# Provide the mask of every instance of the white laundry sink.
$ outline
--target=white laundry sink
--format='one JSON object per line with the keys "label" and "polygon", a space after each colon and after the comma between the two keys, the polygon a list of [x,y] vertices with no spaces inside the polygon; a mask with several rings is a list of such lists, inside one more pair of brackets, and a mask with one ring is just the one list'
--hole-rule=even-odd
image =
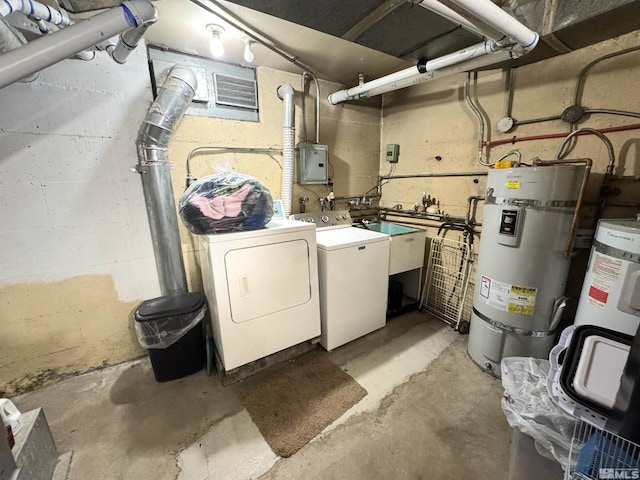
{"label": "white laundry sink", "polygon": [[386,234],[390,236],[389,270],[389,275],[391,275],[416,269],[423,268],[426,237],[424,229],[404,226],[390,222],[382,221],[377,223],[370,223],[365,225],[366,229]]}

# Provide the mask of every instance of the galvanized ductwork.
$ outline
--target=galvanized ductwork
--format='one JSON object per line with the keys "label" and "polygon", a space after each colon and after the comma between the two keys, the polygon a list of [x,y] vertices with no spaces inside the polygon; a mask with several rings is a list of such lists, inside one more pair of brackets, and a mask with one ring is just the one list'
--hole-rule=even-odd
{"label": "galvanized ductwork", "polygon": [[136,143],[139,162],[137,169],[141,176],[159,280],[162,295],[188,292],[181,246],[175,203],[171,180],[171,165],[168,159],[168,145],[171,138],[195,93],[197,82],[195,74],[188,68],[181,66],[174,66],[169,73],[167,78],[150,108],[141,126]]}

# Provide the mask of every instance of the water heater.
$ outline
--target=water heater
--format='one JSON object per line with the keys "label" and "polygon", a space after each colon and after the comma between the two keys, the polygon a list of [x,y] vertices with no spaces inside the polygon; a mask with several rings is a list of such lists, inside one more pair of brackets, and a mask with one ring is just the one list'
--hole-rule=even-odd
{"label": "water heater", "polygon": [[586,167],[574,165],[553,165],[489,170],[487,188],[468,346],[469,355],[483,370],[500,377],[500,359],[509,356],[526,356],[546,358],[554,343],[555,327],[563,307],[565,286],[570,262],[564,252],[570,235],[572,220]]}
{"label": "water heater", "polygon": [[600,326],[634,336],[640,323],[640,218],[633,220],[601,220],[598,225],[590,258],[577,309],[575,323],[579,325],[587,324]]}

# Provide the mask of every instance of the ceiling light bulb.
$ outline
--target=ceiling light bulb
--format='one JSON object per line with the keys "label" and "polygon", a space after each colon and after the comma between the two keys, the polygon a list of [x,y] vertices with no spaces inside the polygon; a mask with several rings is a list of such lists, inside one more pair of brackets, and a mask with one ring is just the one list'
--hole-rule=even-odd
{"label": "ceiling light bulb", "polygon": [[221,39],[220,35],[224,32],[224,28],[218,25],[212,24],[207,25],[207,29],[211,32],[212,36],[210,43],[210,50],[212,55],[216,57],[221,57],[224,53],[224,46]]}
{"label": "ceiling light bulb", "polygon": [[248,40],[245,40],[245,44],[243,56],[245,61],[249,63],[250,63],[254,62],[255,58],[255,56],[251,49],[251,44],[252,42]]}

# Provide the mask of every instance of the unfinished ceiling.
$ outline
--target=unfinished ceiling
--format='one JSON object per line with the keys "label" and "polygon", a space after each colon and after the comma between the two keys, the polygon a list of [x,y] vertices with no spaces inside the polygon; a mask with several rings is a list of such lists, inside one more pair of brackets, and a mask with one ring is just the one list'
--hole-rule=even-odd
{"label": "unfinished ceiling", "polygon": [[[349,85],[357,84],[359,72],[368,80],[403,69],[421,59],[433,59],[477,43],[481,38],[419,5],[420,0],[198,0],[231,12],[253,31],[292,57],[307,65],[321,78]],[[498,4],[524,24],[541,35],[541,40],[532,53],[510,62],[510,66],[518,66],[584,47],[640,28],[640,0],[498,0]],[[224,23],[224,17],[218,18],[191,0],[157,0],[158,22],[147,34],[146,38],[149,43],[181,52],[210,57],[208,45],[211,34],[205,29],[208,23]],[[226,54],[222,61],[243,64],[241,33],[228,27],[223,38]],[[260,45],[253,49],[256,57],[255,64],[293,72],[300,70]],[[117,3],[121,0],[57,0],[72,12],[91,10]],[[446,6],[449,0],[439,0]]]}
{"label": "unfinished ceiling", "polygon": [[[281,19],[335,36],[413,63],[421,59],[432,59],[458,50],[478,42],[478,36],[463,29],[429,10],[417,6],[422,0],[328,0],[324,1],[292,0],[228,0],[233,3],[256,10]],[[540,34],[542,41],[532,55],[524,56],[517,64],[528,63],[573,50],[635,30],[640,28],[640,0],[505,0],[497,3],[523,23]]]}

